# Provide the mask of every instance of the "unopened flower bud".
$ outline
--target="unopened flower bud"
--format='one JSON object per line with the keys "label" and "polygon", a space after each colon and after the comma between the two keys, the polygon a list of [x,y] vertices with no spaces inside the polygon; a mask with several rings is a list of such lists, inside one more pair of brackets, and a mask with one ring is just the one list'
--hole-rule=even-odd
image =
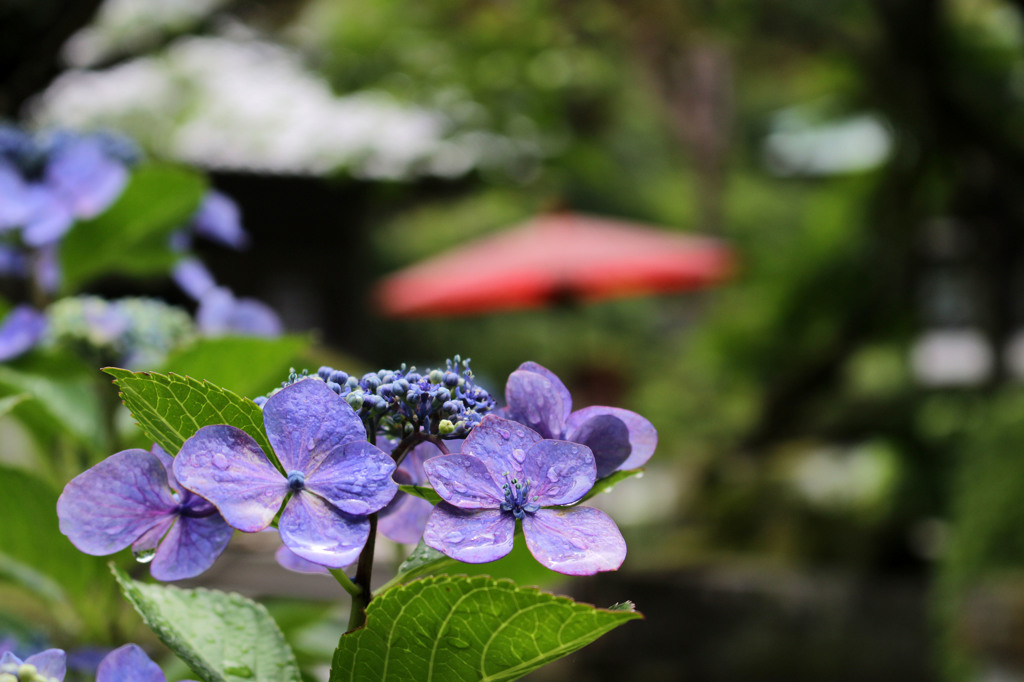
{"label": "unopened flower bud", "polygon": [[444,419],[438,423],[438,433],[443,436],[448,435],[454,433],[456,429],[454,424],[450,420]]}
{"label": "unopened flower bud", "polygon": [[429,375],[429,379],[432,384],[438,384],[442,382],[444,377],[444,373],[436,369],[431,371]]}
{"label": "unopened flower bud", "polygon": [[358,411],[362,407],[364,400],[364,394],[361,392],[350,392],[345,398],[348,403],[354,410]]}

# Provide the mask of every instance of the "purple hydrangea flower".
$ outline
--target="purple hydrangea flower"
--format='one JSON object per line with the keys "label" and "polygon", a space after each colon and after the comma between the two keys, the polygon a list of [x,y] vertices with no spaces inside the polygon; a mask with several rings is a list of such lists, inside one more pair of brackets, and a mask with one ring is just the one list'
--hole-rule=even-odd
{"label": "purple hydrangea flower", "polygon": [[506,417],[536,430],[544,438],[566,440],[588,446],[594,454],[598,479],[607,476],[615,471],[638,468],[647,462],[657,446],[657,432],[647,419],[629,410],[604,406],[592,406],[573,412],[571,395],[559,378],[549,370],[534,362],[525,362],[509,376],[506,386]]}
{"label": "purple hydrangea flower", "polygon": [[3,680],[5,675],[9,675],[19,682],[63,682],[66,672],[66,656],[64,651],[59,649],[48,649],[28,657],[24,661],[9,651],[4,652],[0,659],[0,680]]}
{"label": "purple hydrangea flower", "polygon": [[[96,682],[167,682],[167,678],[157,664],[150,659],[138,645],[130,643],[122,646],[110,652],[101,662],[97,671]],[[184,680],[180,682],[195,682],[190,680]]]}
{"label": "purple hydrangea flower", "polygon": [[190,224],[193,231],[197,234],[224,245],[236,249],[245,249],[249,244],[249,235],[242,226],[240,211],[236,202],[224,194],[215,190],[211,190],[206,194]]}
{"label": "purple hydrangea flower", "polygon": [[158,580],[177,580],[194,577],[209,568],[225,548],[233,532],[211,503],[178,485],[172,470],[172,459],[155,445],[153,451],[130,449],[116,453],[76,477],[66,486],[57,503],[60,529],[79,550],[92,555],[108,555],[130,546],[138,558],[151,561],[151,574]]}
{"label": "purple hydrangea flower", "polygon": [[47,327],[47,321],[45,315],[28,305],[19,305],[12,310],[0,325],[0,361],[6,361],[22,354],[39,344],[45,334]]}
{"label": "purple hydrangea flower", "polygon": [[461,453],[432,458],[423,463],[428,479],[444,501],[434,508],[423,535],[424,543],[450,557],[468,563],[483,563],[502,558],[512,550],[516,521],[520,519],[528,549],[541,564],[554,571],[572,575],[587,575],[618,568],[626,556],[626,545],[615,523],[600,510],[586,507],[563,507],[579,501],[592,487],[596,479],[594,457],[589,448],[579,444],[542,438],[538,433],[518,423],[489,414],[464,441]]}
{"label": "purple hydrangea flower", "polygon": [[203,293],[196,315],[196,322],[201,332],[207,336],[216,336],[230,334],[271,337],[279,336],[283,331],[283,326],[277,314],[267,305],[254,299],[246,298],[237,298],[227,287],[215,287]]}
{"label": "purple hydrangea flower", "polygon": [[393,459],[366,441],[365,426],[351,407],[320,380],[310,378],[296,382],[271,396],[263,406],[264,425],[270,442],[285,473],[276,468],[251,436],[236,427],[225,425],[205,426],[184,444],[174,463],[175,473],[183,485],[213,502],[230,525],[245,532],[257,532],[269,526],[284,503],[278,524],[283,543],[302,558],[337,569],[355,561],[370,534],[368,515],[381,509],[393,498],[398,486],[390,479],[395,467]]}

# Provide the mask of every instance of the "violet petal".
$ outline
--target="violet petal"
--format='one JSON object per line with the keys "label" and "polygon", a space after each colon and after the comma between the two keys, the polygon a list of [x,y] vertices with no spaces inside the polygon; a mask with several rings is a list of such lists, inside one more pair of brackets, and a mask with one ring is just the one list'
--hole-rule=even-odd
{"label": "violet petal", "polygon": [[547,568],[567,575],[591,575],[600,571],[616,570],[622,563],[626,554],[626,545],[615,523],[602,511],[588,507],[574,507],[565,510],[542,509],[533,514],[527,514],[523,520],[523,529],[528,548],[535,558]]}
{"label": "violet petal", "polygon": [[151,574],[156,580],[167,581],[180,580],[195,577],[209,569],[224,550],[233,535],[234,529],[226,523],[220,514],[215,513],[209,516],[199,518],[180,516],[163,539],[151,564]]}
{"label": "violet petal", "polygon": [[278,526],[282,541],[291,550],[304,559],[332,568],[342,568],[356,561],[369,535],[369,520],[365,517],[351,516],[342,512],[321,497],[306,491],[300,491],[292,496],[281,515]]}
{"label": "violet petal", "polygon": [[477,510],[463,510],[443,502],[434,507],[422,536],[425,544],[459,561],[476,564],[497,560],[509,554],[513,547],[515,520],[513,516],[496,509]]}
{"label": "violet petal", "polygon": [[97,671],[96,682],[166,682],[166,677],[158,665],[150,659],[137,644],[126,644],[110,652],[101,662]]}
{"label": "violet petal", "polygon": [[131,449],[116,453],[72,479],[65,487],[58,500],[57,509],[60,529],[78,549],[88,554],[97,555],[111,554],[128,546],[154,525],[173,512],[177,505],[168,488],[165,470],[161,462],[149,452],[139,449]]}
{"label": "violet petal", "polygon": [[76,140],[63,146],[52,154],[45,171],[47,183],[56,189],[71,207],[75,216],[82,218],[92,218],[104,211],[122,192],[130,176],[124,165],[106,154],[100,142],[94,138]]}
{"label": "violet petal", "polygon": [[487,414],[465,440],[461,448],[461,453],[472,455],[482,460],[487,466],[495,480],[504,480],[505,473],[515,478],[522,470],[525,454],[529,447],[543,438],[537,432],[519,423]]}
{"label": "violet petal", "polygon": [[19,356],[39,343],[46,331],[47,323],[45,315],[28,305],[23,304],[16,307],[7,315],[0,327],[0,362]]}
{"label": "violet petal", "polygon": [[395,469],[394,461],[378,448],[364,440],[353,440],[341,445],[324,457],[311,461],[305,471],[305,488],[327,500],[341,511],[355,515],[367,515],[383,508],[393,499],[398,489],[391,476]]}
{"label": "violet petal", "polygon": [[361,420],[348,403],[319,380],[309,377],[284,388],[267,400],[263,412],[267,435],[282,466],[286,472],[297,470],[307,474],[319,467],[322,461],[345,443],[353,440],[366,441],[366,431]]}
{"label": "violet petal", "polygon": [[181,485],[213,503],[227,522],[235,528],[247,532],[259,531],[270,524],[288,493],[287,479],[272,465],[255,441],[241,429],[226,425],[213,425],[202,428],[184,443],[174,462],[174,473]]}
{"label": "violet petal", "polygon": [[275,551],[275,560],[279,565],[288,570],[299,573],[312,574],[330,575],[327,567],[307,560],[297,555],[286,546],[282,545]]}
{"label": "violet petal", "polygon": [[580,444],[554,440],[543,440],[531,446],[524,464],[524,476],[530,484],[530,501],[543,506],[572,504],[583,497],[593,486],[596,478],[594,457],[589,448]]}
{"label": "violet petal", "polygon": [[384,536],[395,542],[406,544],[414,544],[418,543],[422,535],[428,519],[433,509],[433,505],[425,500],[408,494],[399,492],[396,496],[395,502],[379,514],[378,529]]}
{"label": "violet petal", "polygon": [[197,258],[185,258],[177,263],[172,272],[172,277],[176,284],[190,297],[195,300],[201,300],[206,294],[217,286],[213,276],[205,265]]}
{"label": "violet petal", "polygon": [[546,438],[560,438],[566,418],[571,410],[571,400],[560,381],[555,377],[556,384],[544,374],[522,368],[513,372],[508,379],[505,392],[508,405],[508,417],[535,430]]}
{"label": "violet petal", "polygon": [[38,673],[46,677],[52,677],[62,681],[66,674],[66,652],[60,649],[52,648],[35,654],[25,659],[24,663],[32,665],[36,667]]}
{"label": "violet petal", "polygon": [[424,462],[424,469],[431,485],[440,497],[452,505],[466,510],[489,509],[497,509],[505,499],[501,485],[482,459],[468,454],[439,455]]}
{"label": "violet petal", "polygon": [[[580,410],[572,414],[567,422],[565,439],[585,444],[593,450],[597,464],[597,477],[602,478],[617,470],[635,469],[644,465],[654,453],[657,445],[657,432],[649,420],[634,412],[619,408],[603,406],[592,406]],[[620,421],[626,428],[628,444],[624,443],[622,427],[615,424],[612,419]]]}
{"label": "violet petal", "polygon": [[22,237],[25,244],[31,247],[39,247],[56,242],[69,230],[74,220],[71,208],[50,188],[38,184],[28,185],[26,195],[31,206],[22,230]]}
{"label": "violet petal", "polygon": [[230,198],[224,194],[215,190],[209,190],[205,196],[191,222],[196,233],[221,244],[237,249],[242,249],[248,246],[249,237],[242,226],[240,211],[236,203]]}

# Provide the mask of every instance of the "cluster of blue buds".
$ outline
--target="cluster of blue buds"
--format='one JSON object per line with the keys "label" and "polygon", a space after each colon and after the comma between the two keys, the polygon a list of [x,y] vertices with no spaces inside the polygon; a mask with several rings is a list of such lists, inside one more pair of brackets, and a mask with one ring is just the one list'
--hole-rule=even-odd
{"label": "cluster of blue buds", "polygon": [[[380,370],[357,377],[327,366],[320,367],[315,375],[336,393],[345,398],[366,424],[368,432],[379,434],[389,438],[400,439],[418,430],[445,438],[464,438],[497,404],[487,391],[475,384],[468,360],[456,356],[446,361],[446,370],[430,369],[421,372],[404,364],[397,370]],[[309,376],[308,371],[297,372],[293,369],[282,388]],[[254,399],[261,406],[269,396]]]}

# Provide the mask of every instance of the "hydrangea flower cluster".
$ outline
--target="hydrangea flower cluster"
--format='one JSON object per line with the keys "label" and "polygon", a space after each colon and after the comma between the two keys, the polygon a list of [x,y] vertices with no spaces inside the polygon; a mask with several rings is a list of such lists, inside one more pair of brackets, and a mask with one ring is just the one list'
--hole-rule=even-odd
{"label": "hydrangea flower cluster", "polygon": [[0,204],[0,231],[19,230],[22,242],[29,247],[38,248],[53,244],[65,234],[76,219],[91,218],[100,214],[122,193],[129,176],[129,167],[139,159],[138,150],[129,139],[109,133],[77,134],[64,131],[32,135],[12,126],[1,126],[0,131],[0,195],[5,199]]}
{"label": "hydrangea flower cluster", "polygon": [[[382,370],[365,374],[360,378],[327,366],[320,367],[316,374],[330,389],[343,398],[357,411],[371,433],[397,440],[419,431],[451,439],[463,438],[497,405],[488,392],[476,384],[468,361],[457,356],[446,361],[446,370],[429,369],[421,373],[404,365],[396,370]],[[306,377],[292,370],[288,380],[282,383],[282,388]],[[268,399],[262,396],[255,401],[261,405]]]}
{"label": "hydrangea flower cluster", "polygon": [[528,549],[541,564],[555,571],[576,576],[617,569],[625,558],[626,545],[616,525],[603,511],[574,505],[593,487],[597,476],[594,455],[587,446],[544,438],[533,430],[515,422],[489,414],[465,440],[460,453],[432,458],[423,463],[426,475],[443,502],[434,507],[423,535],[424,543],[450,557],[468,563],[486,563],[501,558],[512,550],[516,522],[521,522]]}
{"label": "hydrangea flower cluster", "polygon": [[274,463],[249,434],[229,425],[205,426],[184,444],[174,462],[174,473],[184,486],[212,502],[231,526],[249,533],[265,529],[280,515],[277,525],[284,545],[301,558],[333,568],[342,568],[357,559],[370,533],[369,515],[389,504],[398,489],[391,476],[396,466],[390,457],[367,441],[365,427],[350,405],[320,381],[306,378],[282,389],[265,402],[263,412],[265,429],[277,459]]}
{"label": "hydrangea flower cluster", "polygon": [[78,549],[88,554],[100,556],[114,553],[130,546],[137,559],[151,565],[151,575],[160,580],[178,580],[196,576],[208,569],[225,548],[233,532],[212,504],[182,487],[175,478],[171,456],[155,445],[152,450],[130,449],[114,454],[71,480],[58,499],[57,510],[60,529]]}

